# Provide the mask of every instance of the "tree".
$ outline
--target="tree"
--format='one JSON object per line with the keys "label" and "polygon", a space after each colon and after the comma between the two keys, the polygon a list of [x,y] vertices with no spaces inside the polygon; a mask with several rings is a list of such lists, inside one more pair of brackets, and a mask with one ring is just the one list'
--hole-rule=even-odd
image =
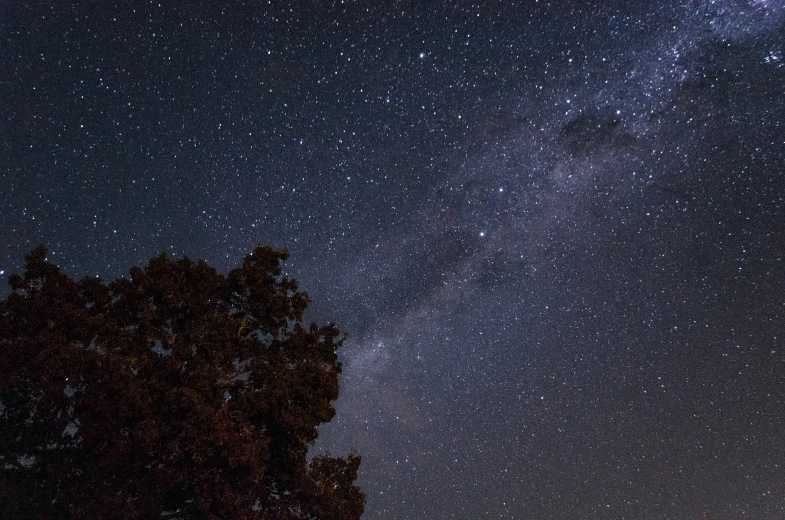
{"label": "tree", "polygon": [[151,259],[146,268],[133,267],[129,276],[107,284],[93,277],[76,282],[46,260],[47,249],[39,246],[27,256],[24,275],[10,277],[11,294],[0,305],[0,518],[49,519],[167,518],[172,519],[359,519],[363,511],[365,496],[354,484],[361,458],[353,453],[346,458],[317,457],[308,462],[307,449],[317,438],[317,425],[332,420],[341,366],[335,354],[344,337],[335,326],[302,325],[302,315],[310,300],[295,281],[281,276],[281,264],[289,253],[261,246],[245,257],[242,266],[223,276],[202,261],[170,260],[164,255]]}

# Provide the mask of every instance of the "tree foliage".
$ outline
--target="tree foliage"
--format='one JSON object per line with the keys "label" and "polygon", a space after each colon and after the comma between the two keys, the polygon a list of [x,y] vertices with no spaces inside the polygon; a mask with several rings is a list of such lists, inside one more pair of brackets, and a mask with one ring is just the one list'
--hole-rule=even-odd
{"label": "tree foliage", "polygon": [[281,276],[281,264],[289,253],[261,246],[245,257],[242,266],[223,276],[202,261],[171,260],[163,255],[152,259],[146,268],[133,268],[128,277],[106,284],[95,278],[74,281],[46,259],[46,249],[38,247],[27,256],[24,275],[10,277],[11,293],[0,305],[0,517],[24,519],[168,518],[173,519],[358,519],[362,514],[365,496],[355,485],[360,456],[307,458],[308,447],[317,439],[317,425],[332,420],[341,366],[335,355],[343,336],[335,326],[302,325],[302,314],[310,301],[293,280]]}

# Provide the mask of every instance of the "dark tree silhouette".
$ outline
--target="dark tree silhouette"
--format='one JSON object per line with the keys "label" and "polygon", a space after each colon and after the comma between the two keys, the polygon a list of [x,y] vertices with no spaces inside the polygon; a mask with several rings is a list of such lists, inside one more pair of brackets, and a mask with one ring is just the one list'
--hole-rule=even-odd
{"label": "dark tree silhouette", "polygon": [[223,277],[203,261],[154,257],[145,269],[133,268],[128,279],[122,278],[107,285],[94,277],[76,282],[46,260],[46,248],[38,247],[27,256],[24,275],[10,277],[11,293],[0,305],[0,517],[19,519],[308,519],[360,519],[366,498],[354,484],[361,458],[351,453],[347,458],[315,457],[308,463],[307,450],[317,437],[317,425],[332,420],[341,366],[335,355],[343,336],[335,326],[302,326],[302,314],[310,300],[294,281],[281,276],[281,263],[289,253],[261,246],[245,257],[243,265]]}

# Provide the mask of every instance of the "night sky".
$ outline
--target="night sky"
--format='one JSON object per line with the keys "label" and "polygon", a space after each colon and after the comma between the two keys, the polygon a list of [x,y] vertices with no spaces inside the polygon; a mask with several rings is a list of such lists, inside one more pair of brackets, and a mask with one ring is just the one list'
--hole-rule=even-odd
{"label": "night sky", "polygon": [[358,483],[368,495],[364,519],[781,519],[785,517],[785,0],[705,0],[649,2],[520,2],[393,3],[253,2],[222,8],[194,2],[22,2],[0,1],[0,283],[23,268],[23,256],[41,242],[67,274],[115,279],[161,252],[204,259],[225,273],[258,243],[290,249],[286,270],[314,299],[307,319],[334,323],[351,335],[342,351],[344,370],[337,417],[323,428],[315,450],[341,455],[353,447],[364,457]]}

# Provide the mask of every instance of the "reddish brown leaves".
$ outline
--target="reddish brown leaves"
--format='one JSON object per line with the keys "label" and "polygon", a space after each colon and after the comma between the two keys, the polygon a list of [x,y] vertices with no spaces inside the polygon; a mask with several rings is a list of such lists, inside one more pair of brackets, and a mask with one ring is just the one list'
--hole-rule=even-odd
{"label": "reddish brown leaves", "polygon": [[95,278],[75,282],[46,260],[46,249],[38,248],[28,255],[24,277],[11,277],[12,292],[0,308],[0,517],[17,518],[153,518],[168,510],[173,518],[312,518],[357,519],[363,511],[364,496],[354,484],[360,457],[314,459],[309,468],[306,462],[307,445],[316,439],[318,425],[333,418],[341,367],[336,355],[342,336],[334,326],[301,326],[301,316],[309,301],[293,280],[282,278],[280,264],[289,254],[260,246],[225,278],[203,262],[155,257],[145,269],[132,268],[130,278],[105,284]]}

